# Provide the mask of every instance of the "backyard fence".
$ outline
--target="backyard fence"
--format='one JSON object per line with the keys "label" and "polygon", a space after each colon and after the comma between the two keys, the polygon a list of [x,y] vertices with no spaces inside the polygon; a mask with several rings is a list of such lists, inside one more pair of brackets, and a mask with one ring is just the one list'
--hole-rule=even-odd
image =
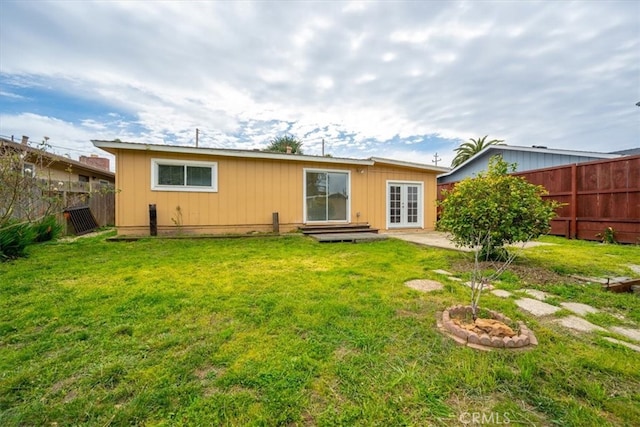
{"label": "backyard fence", "polygon": [[[550,194],[545,197],[566,204],[558,209],[556,218],[552,220],[550,234],[586,240],[602,240],[603,233],[610,227],[614,230],[614,237],[617,242],[640,244],[640,155],[637,155],[547,168],[515,173],[513,175],[524,177],[530,183],[544,186]],[[438,199],[442,200],[442,190],[450,190],[456,183],[438,184]]]}
{"label": "backyard fence", "polygon": [[73,233],[73,228],[67,223],[67,219],[63,213],[64,209],[84,206],[89,208],[99,227],[115,224],[115,188],[113,184],[76,182],[51,184],[46,180],[39,180],[39,184],[29,187],[32,195],[26,198],[29,203],[17,205],[13,217],[17,219],[25,220],[31,218],[36,218],[48,212],[54,212],[59,223],[63,225],[63,234]]}
{"label": "backyard fence", "polygon": [[[76,188],[59,191],[59,194],[62,199],[63,208],[71,208],[85,206],[89,208],[99,227],[101,227],[115,224],[115,192],[113,184],[100,184],[92,183],[90,188]],[[65,227],[66,234],[72,233],[73,228],[68,226],[66,218],[61,214],[59,214],[59,220]]]}

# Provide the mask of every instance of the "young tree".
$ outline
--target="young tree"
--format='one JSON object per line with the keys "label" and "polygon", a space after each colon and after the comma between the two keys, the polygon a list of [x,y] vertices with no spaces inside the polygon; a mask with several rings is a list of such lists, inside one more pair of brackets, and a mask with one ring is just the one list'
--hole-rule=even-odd
{"label": "young tree", "polygon": [[51,191],[51,184],[50,179],[36,177],[35,170],[47,170],[51,160],[46,154],[47,145],[46,141],[36,147],[24,146],[15,147],[6,145],[0,145],[0,260],[24,255],[24,249],[35,239],[39,239],[40,229],[48,233],[52,227],[56,227],[55,219],[51,215],[60,211],[62,207],[62,200],[56,193]]}
{"label": "young tree", "polygon": [[462,143],[459,147],[455,149],[456,155],[450,165],[454,168],[465,162],[467,160],[487,147],[491,145],[498,145],[504,142],[504,140],[499,140],[493,139],[489,141],[486,140],[488,136],[487,134],[483,137],[475,139],[471,138],[469,142]]}
{"label": "young tree", "polygon": [[[474,266],[471,283],[471,303],[474,319],[476,319],[479,300],[483,287],[503,272],[514,260],[516,254],[507,252],[504,245],[527,241],[547,233],[550,227],[549,223],[560,204],[555,201],[546,201],[541,197],[548,193],[543,187],[528,183],[524,178],[508,175],[509,169],[515,170],[515,165],[510,165],[499,156],[494,156],[490,161],[488,171],[473,178],[467,178],[457,183],[452,190],[444,192],[444,199],[439,204],[442,210],[438,225],[441,230],[451,233],[453,242],[459,246],[468,247],[474,249]],[[483,274],[480,264],[483,261],[497,261],[495,272],[489,276]]]}
{"label": "young tree", "polygon": [[291,154],[303,154],[301,147],[302,147],[302,142],[290,135],[286,135],[275,138],[271,141],[269,145],[264,151],[287,153],[287,147],[291,147]]}

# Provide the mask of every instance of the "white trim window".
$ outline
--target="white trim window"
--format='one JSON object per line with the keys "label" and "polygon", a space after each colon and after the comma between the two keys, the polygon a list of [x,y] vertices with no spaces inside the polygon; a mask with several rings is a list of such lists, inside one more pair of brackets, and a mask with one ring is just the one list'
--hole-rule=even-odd
{"label": "white trim window", "polygon": [[303,210],[305,223],[339,222],[344,223],[350,222],[350,171],[346,170],[332,170],[303,168],[304,198]]}
{"label": "white trim window", "polygon": [[151,189],[155,191],[175,191],[198,192],[217,192],[217,175],[218,169],[217,162],[190,161],[182,160],[151,159]]}

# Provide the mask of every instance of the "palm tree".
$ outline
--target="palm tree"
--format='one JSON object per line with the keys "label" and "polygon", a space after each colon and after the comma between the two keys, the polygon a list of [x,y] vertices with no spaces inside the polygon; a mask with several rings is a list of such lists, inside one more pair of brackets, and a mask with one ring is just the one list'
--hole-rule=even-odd
{"label": "palm tree", "polygon": [[302,144],[303,143],[296,138],[290,135],[284,135],[271,140],[269,146],[263,151],[287,153],[287,147],[291,147],[291,154],[303,154],[301,148]]}
{"label": "palm tree", "polygon": [[483,136],[485,137],[475,139],[471,138],[469,142],[462,143],[459,147],[454,150],[457,153],[451,164],[451,167],[454,168],[460,165],[487,147],[491,145],[498,145],[504,142],[504,140],[499,140],[493,139],[489,141],[486,141],[488,135]]}

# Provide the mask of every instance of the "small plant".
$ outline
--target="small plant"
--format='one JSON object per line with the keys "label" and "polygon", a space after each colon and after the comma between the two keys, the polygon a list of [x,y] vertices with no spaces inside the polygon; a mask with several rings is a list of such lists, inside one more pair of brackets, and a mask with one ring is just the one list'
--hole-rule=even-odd
{"label": "small plant", "polygon": [[53,240],[57,238],[61,234],[62,230],[62,226],[58,222],[55,216],[51,215],[45,217],[40,221],[32,225],[35,235],[34,242],[43,242]]}
{"label": "small plant", "polygon": [[0,230],[0,261],[5,261],[26,256],[26,248],[34,242],[36,232],[30,224],[26,222],[21,223],[12,220],[5,223],[5,225]]}
{"label": "small plant", "polygon": [[617,243],[616,240],[615,235],[615,231],[612,227],[608,227],[601,233],[597,233],[596,237],[600,238],[602,243],[607,244],[613,244]]}
{"label": "small plant", "polygon": [[180,232],[183,225],[183,218],[181,208],[178,204],[175,209],[176,213],[175,214],[171,219],[171,220],[178,229],[179,233]]}

